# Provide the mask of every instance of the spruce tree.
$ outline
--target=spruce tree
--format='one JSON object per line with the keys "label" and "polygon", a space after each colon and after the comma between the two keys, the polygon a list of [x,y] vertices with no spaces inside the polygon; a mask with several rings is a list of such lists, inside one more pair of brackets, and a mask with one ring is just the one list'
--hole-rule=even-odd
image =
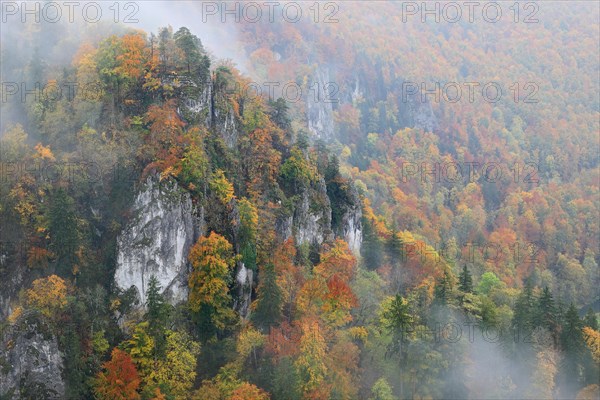
{"label": "spruce tree", "polygon": [[256,308],[252,318],[258,325],[264,329],[276,324],[281,320],[282,312],[282,295],[281,290],[277,284],[276,279],[276,275],[274,265],[269,263],[260,269],[260,281],[258,289],[258,297],[256,301]]}
{"label": "spruce tree", "polygon": [[57,273],[62,276],[67,276],[71,275],[71,269],[76,261],[76,255],[79,245],[79,238],[77,226],[77,218],[75,212],[74,201],[67,193],[64,189],[60,188],[54,194],[52,198],[48,213],[49,225],[49,231],[51,243],[50,249],[57,255],[58,261]]}
{"label": "spruce tree", "polygon": [[472,293],[473,291],[473,283],[472,276],[468,269],[467,268],[466,263],[463,267],[462,271],[459,275],[459,290],[464,293]]}
{"label": "spruce tree", "polygon": [[153,274],[149,281],[146,304],[147,308],[146,318],[149,324],[148,329],[150,337],[151,335],[155,342],[155,352],[158,357],[163,356],[166,347],[165,328],[169,314],[169,305],[165,302],[164,297],[160,292],[161,288],[157,279]]}
{"label": "spruce tree", "polygon": [[285,100],[281,97],[274,101],[269,99],[269,106],[271,109],[269,115],[272,121],[284,131],[290,129],[291,125],[291,121],[288,114],[288,106]]}
{"label": "spruce tree", "polygon": [[363,219],[363,243],[361,248],[361,252],[364,262],[365,267],[370,270],[375,270],[381,266],[383,259],[383,245],[381,240],[377,234],[372,223],[366,219]]}
{"label": "spruce tree", "polygon": [[598,320],[595,314],[592,309],[593,308],[588,308],[588,310],[584,318],[584,326],[590,327],[591,328],[597,331],[599,330]]}
{"label": "spruce tree", "polygon": [[537,309],[534,318],[533,325],[536,327],[542,327],[552,332],[556,331],[556,327],[557,323],[556,318],[556,309],[553,297],[547,285],[543,290],[538,300],[537,305]]}
{"label": "spruce tree", "polygon": [[533,322],[532,317],[535,305],[535,300],[533,294],[533,289],[530,282],[526,281],[525,285],[521,293],[517,299],[514,310],[512,322],[512,327],[518,338],[528,337],[531,333],[533,329]]}
{"label": "spruce tree", "polygon": [[583,323],[574,304],[572,302],[564,315],[564,323],[562,327],[562,331],[560,336],[561,346],[564,356],[561,371],[561,377],[565,386],[571,385],[570,389],[573,395],[583,386],[582,383],[583,375],[579,374],[583,368],[586,345],[582,334]]}
{"label": "spruce tree", "polygon": [[435,286],[434,291],[434,295],[435,301],[439,304],[443,305],[447,304],[451,297],[452,292],[454,287],[454,278],[448,268],[444,272],[442,277],[437,280]]}
{"label": "spruce tree", "polygon": [[386,243],[386,251],[389,263],[394,266],[398,266],[401,262],[405,253],[403,248],[404,244],[402,240],[398,231],[394,228],[393,228],[390,236]]}

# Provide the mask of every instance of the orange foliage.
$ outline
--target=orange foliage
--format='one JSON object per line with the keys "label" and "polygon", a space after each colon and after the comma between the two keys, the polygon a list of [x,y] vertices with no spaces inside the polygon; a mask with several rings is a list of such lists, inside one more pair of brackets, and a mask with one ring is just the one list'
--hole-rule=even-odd
{"label": "orange foliage", "polygon": [[122,37],[120,43],[122,52],[115,58],[119,62],[119,66],[116,68],[116,72],[128,78],[136,80],[142,76],[144,65],[146,42],[143,34],[139,33],[127,34]]}
{"label": "orange foliage", "polygon": [[103,371],[99,373],[95,381],[95,392],[97,397],[102,400],[133,400],[140,399],[140,394],[137,392],[140,385],[140,378],[134,363],[130,356],[125,352],[117,348],[113,348],[111,360],[103,364]]}
{"label": "orange foliage", "polygon": [[232,394],[229,398],[229,400],[268,400],[270,397],[268,393],[252,384],[244,382],[238,388],[234,390]]}

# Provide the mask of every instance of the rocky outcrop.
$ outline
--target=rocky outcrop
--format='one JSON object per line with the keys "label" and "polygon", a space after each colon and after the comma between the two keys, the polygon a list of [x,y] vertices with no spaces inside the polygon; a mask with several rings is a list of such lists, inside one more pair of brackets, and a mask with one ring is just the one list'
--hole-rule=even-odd
{"label": "rocky outcrop", "polygon": [[424,99],[419,98],[421,96],[416,96],[418,99],[412,101],[408,103],[409,107],[413,120],[413,128],[421,129],[427,132],[433,132],[438,126],[438,122],[433,110],[431,103],[425,98],[425,101],[421,101]]}
{"label": "rocky outcrop", "polygon": [[296,197],[291,214],[283,213],[276,219],[275,230],[278,238],[283,241],[293,236],[297,244],[313,244],[318,246],[337,237],[344,239],[355,254],[359,254],[362,243],[362,210],[359,195],[353,187],[348,189],[348,202],[338,206],[342,207],[341,219],[336,228],[332,227],[332,204],[327,192],[327,188],[322,177],[313,187],[305,189]]}
{"label": "rocky outcrop", "polygon": [[211,82],[202,82],[199,84],[191,79],[180,78],[183,82],[180,88],[180,103],[178,111],[182,118],[191,123],[198,123],[204,126],[210,126],[213,116],[212,100],[213,92]]}
{"label": "rocky outcrop", "polygon": [[64,399],[65,393],[65,384],[61,375],[63,368],[62,356],[58,348],[57,340],[48,327],[35,313],[29,313],[21,317],[16,324],[7,328],[2,337],[0,356],[0,398],[5,399]]}
{"label": "rocky outcrop", "polygon": [[26,249],[21,245],[16,242],[5,242],[0,244],[0,320],[8,317],[12,313],[11,303],[17,299],[19,290],[25,285],[25,275],[27,271],[27,267],[22,263],[18,261],[22,256],[22,254]]}
{"label": "rocky outcrop", "polygon": [[238,136],[239,136],[234,113],[232,105],[222,101],[223,104],[216,105],[213,109],[213,119],[212,121],[213,127],[219,134],[228,147],[233,148],[237,144]]}
{"label": "rocky outcrop", "polygon": [[350,206],[342,216],[341,223],[341,237],[348,243],[349,247],[355,254],[359,254],[362,243],[363,236],[362,229],[362,210],[356,193],[356,202]]}
{"label": "rocky outcrop", "polygon": [[163,294],[172,304],[187,300],[188,292],[188,251],[203,229],[202,218],[196,218],[189,192],[182,191],[174,182],[159,183],[156,177],[149,177],[144,187],[136,197],[132,210],[134,216],[118,239],[117,266],[115,276],[116,285],[123,291],[135,287],[141,304],[145,301],[148,284],[151,276],[155,275],[163,289]]}
{"label": "rocky outcrop", "polygon": [[330,81],[329,72],[326,68],[319,67],[315,71],[312,77],[312,81],[309,86],[312,89],[307,93],[306,102],[307,118],[308,128],[315,136],[326,141],[331,140],[334,136],[334,122],[332,105],[336,98],[337,94],[330,86],[335,84]]}
{"label": "rocky outcrop", "polygon": [[297,243],[302,244],[306,243],[320,245],[325,241],[333,239],[333,234],[331,230],[331,205],[328,197],[324,180],[321,178],[312,189],[303,191],[299,201],[296,205],[293,217],[292,231]]}
{"label": "rocky outcrop", "polygon": [[173,85],[177,90],[179,100],[178,109],[178,114],[186,121],[190,123],[197,124],[214,129],[221,137],[228,147],[232,148],[236,145],[239,134],[234,110],[227,97],[226,93],[218,93],[215,89],[214,82],[187,78],[181,75],[177,80],[173,79]]}
{"label": "rocky outcrop", "polygon": [[239,313],[242,318],[248,318],[250,312],[250,308],[253,285],[254,271],[245,267],[244,263],[240,262],[237,267],[235,280],[236,282],[237,292],[234,301],[234,309]]}

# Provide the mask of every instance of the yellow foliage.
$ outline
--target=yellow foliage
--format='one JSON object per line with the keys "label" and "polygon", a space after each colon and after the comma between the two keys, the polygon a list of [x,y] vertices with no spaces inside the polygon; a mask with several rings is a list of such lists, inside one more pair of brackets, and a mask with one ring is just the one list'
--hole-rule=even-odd
{"label": "yellow foliage", "polygon": [[8,318],[8,322],[13,325],[22,314],[23,313],[23,309],[21,306],[17,306],[9,316]]}
{"label": "yellow foliage", "polygon": [[56,160],[56,159],[49,146],[44,146],[40,143],[38,143],[34,148],[36,152],[33,157],[35,158],[33,159],[39,159],[43,161],[50,161],[52,162]]}
{"label": "yellow foliage", "polygon": [[238,338],[236,345],[236,349],[241,359],[245,360],[250,354],[255,352],[257,348],[263,346],[266,340],[266,337],[253,327],[249,326],[241,332]]}
{"label": "yellow foliage", "polygon": [[200,351],[200,345],[194,341],[184,332],[166,331],[167,343],[166,355],[164,360],[159,360],[150,373],[148,380],[158,383],[167,383],[173,396],[178,400],[183,400],[187,399],[194,382],[196,375],[196,359]]}
{"label": "yellow foliage", "polygon": [[225,176],[224,171],[219,169],[213,174],[213,178],[209,184],[211,191],[213,191],[221,202],[221,203],[225,205],[229,203],[234,197],[234,190],[233,186]]}
{"label": "yellow foliage", "polygon": [[314,391],[324,386],[328,371],[325,361],[327,353],[327,345],[316,320],[309,320],[303,322],[301,326],[302,330],[302,335],[300,341],[300,355],[295,363],[301,381],[300,386],[305,396]]}
{"label": "yellow foliage", "polygon": [[61,278],[55,275],[52,275],[46,278],[41,278],[34,281],[31,289],[28,289],[26,293],[26,301],[27,305],[38,309],[46,316],[51,317],[66,306],[67,302],[67,287],[65,281]]}
{"label": "yellow foliage", "polygon": [[353,340],[358,340],[364,343],[366,343],[369,334],[367,329],[365,327],[361,326],[356,326],[348,329],[348,332],[350,336]]}
{"label": "yellow foliage", "polygon": [[584,327],[583,332],[584,338],[591,352],[593,357],[596,362],[600,363],[600,332],[597,331],[589,327]]}

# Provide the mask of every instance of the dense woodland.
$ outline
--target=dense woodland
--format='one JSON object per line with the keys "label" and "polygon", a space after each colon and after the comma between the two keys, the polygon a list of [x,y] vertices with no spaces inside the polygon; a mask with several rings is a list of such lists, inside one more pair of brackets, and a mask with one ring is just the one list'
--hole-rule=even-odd
{"label": "dense woodland", "polygon": [[[220,60],[186,27],[164,27],[151,34],[114,25],[84,29],[77,36],[59,24],[30,24],[5,35],[12,45],[1,48],[3,81],[74,83],[92,89],[56,99],[46,93],[4,102],[0,154],[3,170],[0,186],[0,276],[6,281],[18,267],[23,281],[0,328],[3,335],[34,323],[57,338],[63,360],[67,399],[458,399],[503,398],[508,399],[597,398],[600,390],[599,271],[600,254],[598,137],[600,116],[597,6],[542,5],[538,24],[427,24],[395,20],[400,2],[343,5],[337,24],[250,23],[233,26],[247,55],[244,75],[231,60]],[[144,300],[114,286],[117,238],[130,219],[133,197],[148,177],[179,184],[206,213],[207,229],[189,250],[189,300],[171,305],[153,277]],[[325,69],[339,88],[340,100],[332,105],[336,137],[322,141],[306,128],[306,105],[227,89],[261,79],[295,82],[306,88],[315,70]],[[403,82],[475,82],[499,82],[506,90],[501,102],[426,102],[436,120],[431,130],[419,126],[402,94]],[[320,245],[299,244],[293,237],[281,241],[276,232],[277,218],[292,214],[298,197],[325,181],[326,197],[310,204],[316,210],[330,204],[332,234]],[[436,179],[432,174],[407,174],[406,165],[469,163],[496,163],[504,172],[497,180],[479,171],[463,179]],[[234,146],[225,142],[213,117],[185,112],[182,99],[199,97],[210,83],[214,109],[233,113],[238,136]],[[357,192],[361,203],[363,241],[359,252],[353,252],[340,234],[341,217]],[[234,268],[240,262],[257,273],[249,315],[243,318],[235,309]],[[523,102],[530,92],[523,89],[516,99],[508,88],[515,83],[538,83],[537,103]],[[19,394],[23,398],[46,398],[53,395],[23,381]],[[0,368],[9,368],[2,355],[12,343],[1,341]],[[38,44],[24,52],[25,42]]]}

